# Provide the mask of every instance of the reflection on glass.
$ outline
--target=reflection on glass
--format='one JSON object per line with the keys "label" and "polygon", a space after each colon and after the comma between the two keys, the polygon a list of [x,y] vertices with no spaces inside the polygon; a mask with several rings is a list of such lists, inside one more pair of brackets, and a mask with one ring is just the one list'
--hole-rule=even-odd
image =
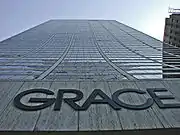
{"label": "reflection on glass", "polygon": [[[97,21],[85,20],[52,20],[40,25],[25,32],[10,38],[4,41],[0,42],[0,80],[35,80],[49,69],[53,68],[54,69],[45,76],[44,80],[76,81],[110,81],[134,79],[152,79],[175,78],[180,78],[180,49],[167,44],[165,44],[147,35],[125,25],[115,21],[95,20]],[[70,47],[66,54],[66,49],[70,46]],[[61,60],[59,64],[55,64],[60,60]]]}
{"label": "reflection on glass", "polygon": [[180,48],[178,48],[172,45],[164,43],[163,46],[163,61],[166,65],[163,66],[163,78],[180,78]]}

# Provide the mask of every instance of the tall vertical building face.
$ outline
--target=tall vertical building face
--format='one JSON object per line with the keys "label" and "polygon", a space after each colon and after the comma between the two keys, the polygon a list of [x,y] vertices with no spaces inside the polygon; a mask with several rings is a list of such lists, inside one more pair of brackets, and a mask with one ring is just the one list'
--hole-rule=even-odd
{"label": "tall vertical building face", "polygon": [[169,18],[166,18],[165,23],[164,39],[164,42],[170,44],[174,46],[180,47],[180,13],[174,13],[172,14],[171,14]]}
{"label": "tall vertical building face", "polygon": [[[164,41],[163,50],[164,50],[163,55],[163,62],[169,65],[176,67],[180,67],[180,56],[179,58],[180,52],[180,18],[180,13],[176,12],[178,13],[172,13],[169,18],[166,18],[165,25],[164,36],[163,43]],[[166,78],[180,78],[180,70],[177,68],[168,68],[165,66],[163,66],[165,70],[164,71],[163,77]],[[168,52],[169,53],[164,53],[164,52]]]}
{"label": "tall vertical building face", "polygon": [[136,30],[115,21],[98,20],[100,21],[92,20],[52,20],[38,26],[6,40],[0,43],[0,59],[1,63],[0,68],[0,79],[7,80],[81,80],[121,80],[144,79],[162,79],[162,67],[163,63],[162,58],[163,43]]}
{"label": "tall vertical building face", "polygon": [[5,134],[7,130],[13,133],[22,130],[21,134],[35,134],[36,132],[43,135],[48,133],[59,134],[72,134],[76,133],[83,134],[87,134],[90,132],[97,134],[132,134],[136,133],[141,134],[173,134],[179,133],[180,122],[179,118],[180,110],[180,95],[179,91],[180,85],[179,81],[180,67],[179,63],[180,57],[180,52],[179,48],[166,44],[147,35],[123,24],[113,20],[51,20],[1,42],[0,43],[0,121],[0,134]]}

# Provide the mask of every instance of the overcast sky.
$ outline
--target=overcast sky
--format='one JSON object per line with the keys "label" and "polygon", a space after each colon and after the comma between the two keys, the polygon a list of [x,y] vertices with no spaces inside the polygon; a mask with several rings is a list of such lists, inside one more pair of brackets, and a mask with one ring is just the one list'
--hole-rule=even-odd
{"label": "overcast sky", "polygon": [[180,8],[180,0],[0,0],[0,41],[34,26],[51,19],[111,19],[116,20],[132,27],[152,36],[160,40],[164,39],[163,38],[163,33],[164,29],[165,17],[169,17],[168,10],[169,6],[176,8]]}

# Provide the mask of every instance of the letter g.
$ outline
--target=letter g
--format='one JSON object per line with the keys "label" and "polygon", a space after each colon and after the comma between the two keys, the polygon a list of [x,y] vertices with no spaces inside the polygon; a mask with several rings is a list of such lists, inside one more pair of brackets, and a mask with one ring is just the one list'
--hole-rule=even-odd
{"label": "letter g", "polygon": [[55,102],[55,98],[29,98],[31,99],[27,102],[32,103],[43,103],[43,104],[35,106],[29,106],[22,103],[21,102],[20,100],[23,99],[21,98],[29,94],[36,93],[41,93],[49,95],[53,95],[55,94],[51,91],[46,89],[29,89],[31,90],[24,91],[18,94],[14,99],[14,103],[15,107],[16,107],[22,110],[27,111],[35,111],[43,109],[50,106]]}

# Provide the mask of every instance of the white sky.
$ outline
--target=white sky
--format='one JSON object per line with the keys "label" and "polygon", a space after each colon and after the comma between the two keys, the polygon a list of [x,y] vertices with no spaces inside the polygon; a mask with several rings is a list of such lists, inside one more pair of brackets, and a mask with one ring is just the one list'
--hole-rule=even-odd
{"label": "white sky", "polygon": [[164,39],[163,38],[165,18],[169,16],[168,11],[169,6],[176,8],[180,8],[180,0],[0,0],[0,41],[34,26],[51,19],[111,19],[116,20],[132,27],[152,36],[160,40]]}

